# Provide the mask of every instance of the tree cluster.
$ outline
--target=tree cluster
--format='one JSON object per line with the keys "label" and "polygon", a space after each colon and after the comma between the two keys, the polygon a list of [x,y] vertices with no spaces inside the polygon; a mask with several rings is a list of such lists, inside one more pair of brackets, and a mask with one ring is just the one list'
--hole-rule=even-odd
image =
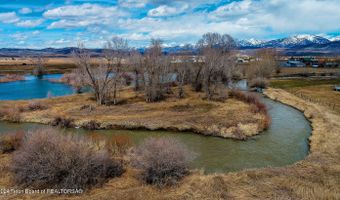
{"label": "tree cluster", "polygon": [[[153,102],[161,100],[171,93],[171,86],[175,84],[178,86],[177,93],[178,99],[185,96],[184,85],[191,85],[193,90],[197,92],[204,92],[206,100],[223,100],[227,98],[227,93],[225,87],[231,83],[237,72],[237,68],[236,45],[234,40],[231,36],[226,34],[222,35],[217,33],[205,33],[197,43],[199,54],[195,56],[179,56],[173,57],[162,52],[162,41],[159,39],[152,39],[149,48],[143,52],[129,49],[127,41],[119,37],[115,37],[104,46],[103,55],[101,58],[93,59],[87,49],[81,43],[73,56],[78,69],[76,74],[81,77],[78,82],[82,85],[89,86],[93,91],[98,104],[119,103],[119,93],[124,85],[131,84],[136,92],[143,93],[146,102]],[[257,58],[247,71],[247,76],[251,79],[269,77],[276,62],[273,52],[267,50],[256,54]]]}

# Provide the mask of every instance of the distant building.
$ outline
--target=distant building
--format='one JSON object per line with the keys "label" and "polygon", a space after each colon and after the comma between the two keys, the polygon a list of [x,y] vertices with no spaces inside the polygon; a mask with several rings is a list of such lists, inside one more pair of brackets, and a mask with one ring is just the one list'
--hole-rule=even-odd
{"label": "distant building", "polygon": [[281,62],[280,65],[282,67],[306,67],[306,64],[301,61],[297,60],[287,60],[289,61]]}
{"label": "distant building", "polygon": [[334,68],[339,67],[339,64],[335,62],[326,62],[325,65],[325,67],[330,68]]}

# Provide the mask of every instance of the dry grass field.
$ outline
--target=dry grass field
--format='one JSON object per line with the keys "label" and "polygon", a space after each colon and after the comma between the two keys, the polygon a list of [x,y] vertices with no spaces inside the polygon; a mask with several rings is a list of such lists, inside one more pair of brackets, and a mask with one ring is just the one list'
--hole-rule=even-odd
{"label": "dry grass field", "polygon": [[[29,122],[34,122],[48,124],[58,117],[65,119],[73,119],[75,126],[86,126],[87,123],[93,120],[100,124],[101,128],[120,129],[139,129],[158,130],[156,129],[183,131],[191,131],[206,135],[211,135],[229,138],[244,139],[250,136],[255,135],[265,129],[266,117],[263,113],[254,111],[253,105],[247,104],[235,99],[230,98],[224,102],[214,102],[203,100],[203,93],[196,93],[187,88],[186,91],[186,98],[180,99],[175,97],[176,91],[163,101],[155,103],[146,103],[142,94],[137,95],[129,89],[123,91],[120,97],[121,101],[121,105],[103,106],[97,106],[89,94],[78,95],[40,100],[38,101],[49,107],[45,110],[27,111],[19,113],[20,121],[16,117],[14,121]],[[7,110],[15,107],[20,111],[29,104],[29,101],[4,101],[0,103],[0,110]],[[9,117],[3,119],[11,120]]]}
{"label": "dry grass field", "polygon": [[[277,168],[268,168],[253,170],[247,170],[223,174],[204,175],[199,172],[194,172],[183,180],[178,186],[169,187],[162,189],[156,187],[145,185],[136,178],[137,174],[133,169],[128,169],[126,173],[120,178],[114,178],[102,186],[91,190],[81,195],[65,196],[44,194],[24,195],[13,195],[2,196],[2,199],[91,199],[137,199],[141,200],[145,199],[204,199],[208,200],[225,199],[314,199],[340,199],[340,181],[339,177],[340,171],[340,145],[338,141],[340,130],[340,116],[331,112],[325,107],[306,101],[280,89],[267,89],[266,94],[271,98],[293,106],[304,112],[305,116],[312,122],[313,132],[310,138],[310,143],[311,147],[310,152],[306,159],[289,166]],[[4,155],[0,157],[1,173],[0,180],[1,186],[7,188],[12,186],[10,175],[7,168],[10,155]]]}
{"label": "dry grass field", "polygon": [[[0,58],[0,75],[3,74],[3,75],[8,74],[25,74],[32,73],[32,71],[34,67],[31,62],[28,58],[13,58],[16,60],[13,60],[9,58]],[[64,73],[69,72],[76,67],[73,62],[72,58],[49,58],[47,63],[46,66],[46,73],[52,74],[55,73]]]}
{"label": "dry grass field", "polygon": [[321,75],[326,76],[333,76],[340,73],[340,68],[314,68],[310,67],[306,68],[294,67],[288,68],[290,67],[280,68],[280,73],[275,75],[277,76],[277,75],[281,76],[299,74],[304,74],[306,73],[311,74],[315,74],[315,76]]}
{"label": "dry grass field", "polygon": [[340,114],[340,92],[334,91],[334,85],[340,85],[340,78],[336,79],[301,79],[279,80],[271,80],[271,86],[284,89],[308,101],[325,106],[334,111]]}

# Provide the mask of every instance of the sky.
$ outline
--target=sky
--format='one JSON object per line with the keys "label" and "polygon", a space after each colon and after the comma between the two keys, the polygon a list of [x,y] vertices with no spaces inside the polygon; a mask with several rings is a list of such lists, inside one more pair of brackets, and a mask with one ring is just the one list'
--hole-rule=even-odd
{"label": "sky", "polygon": [[76,46],[78,42],[83,42],[88,48],[101,48],[106,41],[115,36],[126,38],[131,46],[136,47],[147,46],[151,38],[161,38],[166,46],[183,45],[189,43],[194,44],[205,32],[217,32],[222,34],[226,33],[237,39],[274,39],[299,34],[314,34],[329,37],[334,37],[340,35],[340,0],[199,0],[72,0],[0,0],[0,48],[41,48],[52,47],[56,48]]}

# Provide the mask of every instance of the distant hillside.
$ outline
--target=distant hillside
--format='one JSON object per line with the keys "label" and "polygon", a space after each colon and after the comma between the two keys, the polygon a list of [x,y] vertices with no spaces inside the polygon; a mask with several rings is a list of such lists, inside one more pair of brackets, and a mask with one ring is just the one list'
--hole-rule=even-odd
{"label": "distant hillside", "polygon": [[[243,50],[249,50],[265,48],[276,48],[280,49],[283,54],[288,55],[340,55],[340,37],[329,39],[320,36],[312,35],[296,35],[290,37],[273,40],[265,41],[253,39],[247,40],[241,40],[237,41],[237,45],[238,49]],[[3,57],[34,56],[38,55],[58,57],[62,57],[71,56],[71,53],[77,48],[73,47],[67,47],[65,48],[47,48],[38,50],[36,49],[26,49],[4,48],[0,49],[0,56]],[[169,54],[197,54],[199,50],[192,45],[188,45],[186,46],[180,46],[164,47],[162,52]],[[89,49],[89,50],[93,56],[98,56],[104,51],[101,49]],[[140,48],[136,49],[142,53],[144,53],[147,48]]]}

